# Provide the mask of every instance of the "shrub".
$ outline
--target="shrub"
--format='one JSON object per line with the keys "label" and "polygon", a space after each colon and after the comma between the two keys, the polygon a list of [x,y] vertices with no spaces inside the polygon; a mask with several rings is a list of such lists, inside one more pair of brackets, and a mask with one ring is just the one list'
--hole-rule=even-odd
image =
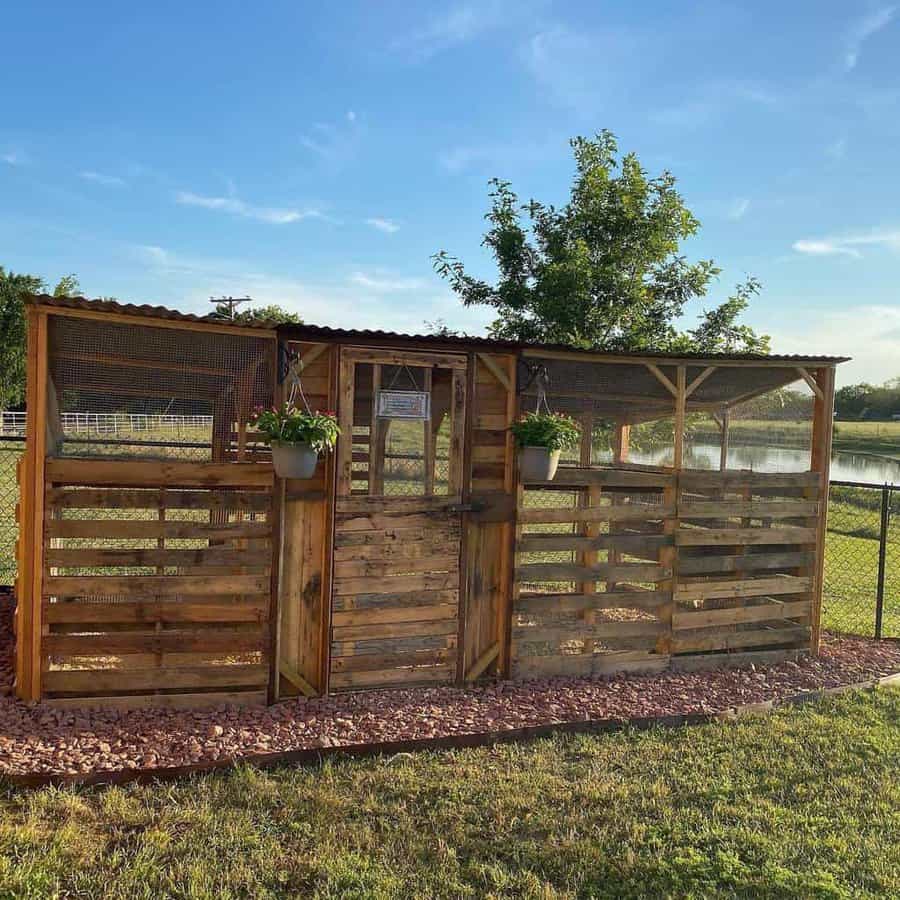
{"label": "shrub", "polygon": [[551,450],[561,450],[576,446],[580,441],[581,429],[577,422],[569,416],[561,413],[535,413],[524,414],[510,429],[514,436],[518,446],[546,447]]}
{"label": "shrub", "polygon": [[306,444],[318,452],[333,449],[340,432],[335,415],[331,412],[305,412],[285,402],[280,408],[257,409],[249,421],[261,434],[266,441],[288,444]]}

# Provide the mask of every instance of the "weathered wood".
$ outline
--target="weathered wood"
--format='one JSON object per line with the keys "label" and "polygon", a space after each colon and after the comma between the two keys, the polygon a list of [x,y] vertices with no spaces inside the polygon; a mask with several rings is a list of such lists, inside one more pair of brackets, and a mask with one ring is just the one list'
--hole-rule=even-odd
{"label": "weathered wood", "polygon": [[447,572],[458,569],[459,563],[458,547],[451,546],[443,549],[449,554],[405,559],[373,560],[341,560],[334,563],[335,578],[357,577],[380,578],[391,576],[440,572]]}
{"label": "weathered wood", "polygon": [[811,578],[786,576],[725,581],[705,581],[686,584],[682,582],[676,586],[675,599],[684,602],[696,600],[721,599],[802,593],[810,592],[812,585]]}
{"label": "weathered wood", "polygon": [[573,563],[530,563],[516,566],[516,578],[524,582],[547,581],[571,581],[578,582],[603,580],[648,582],[659,581],[671,576],[671,570],[659,565],[636,563],[621,563],[617,565],[602,563],[586,566]]}
{"label": "weathered wood", "polygon": [[665,473],[613,468],[578,468],[565,466],[559,468],[553,481],[528,483],[534,487],[569,486],[584,486],[597,485],[605,487],[616,487],[661,489],[672,484],[673,476]]}
{"label": "weathered wood", "polygon": [[449,619],[456,620],[457,608],[455,604],[428,605],[401,607],[387,607],[381,606],[332,612],[332,626],[336,628],[343,626],[385,624],[397,622],[435,621]]}
{"label": "weathered wood", "polygon": [[764,666],[776,665],[784,661],[800,659],[809,654],[806,650],[788,649],[784,650],[769,650],[734,653],[711,654],[698,656],[672,656],[670,666],[673,671],[700,671],[718,668],[737,668],[746,667],[751,665]]}
{"label": "weathered wood", "polygon": [[409,667],[389,669],[381,671],[335,672],[331,676],[332,689],[340,690],[357,688],[361,689],[400,684],[404,686],[413,686],[420,684],[451,681],[455,674],[455,664],[428,666],[413,665]]}
{"label": "weathered wood", "polygon": [[635,674],[651,674],[665,671],[669,664],[669,657],[642,651],[627,651],[618,653],[606,653],[519,657],[514,664],[514,675],[519,678],[543,678],[556,676],[575,677],[583,677],[620,672],[629,672]]}
{"label": "weathered wood", "polygon": [[47,481],[57,484],[80,485],[95,487],[106,485],[118,487],[222,487],[267,489],[272,487],[274,478],[272,466],[259,463],[232,463],[129,460],[70,458],[47,459],[46,470]]}
{"label": "weathered wood", "polygon": [[501,648],[500,642],[498,641],[486,650],[473,664],[469,670],[465,675],[465,680],[470,682],[475,680],[482,675],[493,662],[498,658]]}
{"label": "weathered wood", "polygon": [[173,520],[161,521],[157,520],[101,519],[90,520],[82,519],[50,519],[45,524],[45,536],[51,538],[146,539],[155,538],[178,539],[206,539],[218,541],[225,540],[270,538],[272,526],[268,523],[247,521],[233,524],[214,524],[198,522]]}
{"label": "weathered wood", "polygon": [[332,626],[332,640],[338,642],[364,640],[374,640],[382,638],[396,638],[452,635],[456,637],[457,629],[457,623],[455,619],[441,619],[424,622],[389,622],[377,624],[368,623],[363,625],[343,626]]}
{"label": "weathered wood", "polygon": [[780,545],[785,544],[814,544],[816,539],[816,528],[809,528],[781,526],[777,528],[706,529],[680,529],[676,532],[675,541],[677,546]]}
{"label": "weathered wood", "polygon": [[214,546],[200,549],[138,549],[50,548],[45,553],[45,562],[47,566],[74,568],[121,567],[229,567],[234,568],[257,567],[270,567],[271,553],[266,547],[252,548]]}
{"label": "weathered wood", "polygon": [[165,506],[170,509],[225,510],[234,511],[257,512],[269,510],[271,503],[270,493],[254,491],[188,490],[150,487],[137,489],[99,488],[50,488],[47,492],[47,504],[59,509],[157,509],[164,491]]}
{"label": "weathered wood", "polygon": [[816,370],[815,379],[821,390],[821,395],[817,395],[814,405],[812,443],[810,468],[823,486],[821,510],[816,529],[816,562],[813,568],[813,604],[810,648],[813,654],[818,655],[820,649],[821,635],[822,602],[824,583],[825,542],[827,529],[828,495],[834,415],[835,369],[831,366]]}
{"label": "weathered wood", "polygon": [[[412,575],[399,575],[388,578],[380,587],[387,592],[393,592],[458,589],[460,577],[458,569],[453,571],[444,573],[431,573]],[[336,578],[333,583],[333,594],[336,596],[361,594],[371,590],[373,586],[371,579],[364,577]]]}
{"label": "weathered wood", "polygon": [[127,576],[102,575],[98,576],[50,576],[44,579],[44,596],[109,596],[136,593],[164,596],[184,595],[239,594],[250,596],[268,596],[270,587],[268,576],[258,575],[199,576],[169,576],[165,575]]}
{"label": "weathered wood", "polygon": [[627,505],[617,506],[610,505],[594,507],[550,508],[525,508],[519,510],[518,519],[521,524],[555,524],[612,521],[643,520],[651,519],[658,520],[674,515],[675,510],[672,505],[640,503],[632,503]]}
{"label": "weathered wood", "polygon": [[739,470],[721,472],[689,470],[682,473],[680,479],[681,489],[687,491],[710,488],[720,490],[740,489],[747,487],[819,487],[821,483],[821,475],[815,472],[775,473],[764,473]]}
{"label": "weathered wood", "polygon": [[44,691],[51,693],[76,693],[83,696],[136,691],[209,689],[220,688],[262,687],[267,683],[268,671],[264,665],[238,665],[204,666],[184,668],[116,669],[78,669],[52,670],[44,673]]}
{"label": "weathered wood", "polygon": [[228,692],[214,691],[198,693],[150,694],[139,695],[63,698],[50,698],[46,700],[48,706],[64,709],[95,708],[126,710],[131,709],[156,708],[177,709],[209,708],[219,706],[264,706],[268,700],[266,690],[258,691],[247,690],[238,692],[232,691]]}
{"label": "weathered wood", "polygon": [[811,564],[815,558],[813,551],[793,551],[781,553],[755,553],[736,555],[711,555],[707,553],[702,556],[692,557],[681,553],[679,561],[679,574],[685,576],[712,573],[720,573],[741,571],[746,572],[773,569],[790,569]]}
{"label": "weathered wood", "polygon": [[266,628],[210,628],[203,628],[155,631],[115,632],[83,634],[48,634],[43,637],[44,652],[49,655],[102,656],[137,653],[196,652],[220,652],[229,654],[265,650],[267,642]]}
{"label": "weathered wood", "polygon": [[787,518],[815,517],[819,510],[819,504],[814,501],[729,501],[696,502],[693,501],[678,503],[678,517],[695,519],[743,517],[776,519]]}
{"label": "weathered wood", "polygon": [[216,598],[194,599],[190,601],[174,600],[165,601],[157,600],[136,601],[132,600],[112,603],[56,602],[43,604],[45,621],[50,625],[63,624],[96,625],[115,623],[192,623],[231,622],[262,623],[266,620],[268,605],[266,596],[255,599],[232,600]]}
{"label": "weathered wood", "polygon": [[435,367],[455,369],[465,369],[467,365],[466,355],[440,352],[397,351],[354,347],[343,350],[344,358],[350,361],[368,363],[379,363],[383,365],[422,367]]}
{"label": "weathered wood", "polygon": [[[667,625],[657,620],[649,621],[627,621],[584,623],[577,623],[569,625],[543,625],[513,626],[513,640],[517,642],[526,642],[530,643],[543,642],[556,643],[587,638],[653,638],[667,631]],[[652,646],[653,640],[648,643]]]}
{"label": "weathered wood", "polygon": [[678,607],[673,615],[673,627],[677,630],[693,629],[758,622],[807,617],[811,609],[809,599],[800,601],[788,602],[773,602],[749,606],[742,606],[726,609],[700,610],[683,610]]}
{"label": "weathered wood", "polygon": [[646,554],[646,558],[654,558],[660,547],[673,545],[674,541],[673,535],[653,535],[610,533],[591,536],[560,534],[544,534],[530,533],[522,536],[517,545],[517,550],[521,553],[548,552],[554,551],[616,549],[623,553],[640,557]]}
{"label": "weathered wood", "polygon": [[365,654],[336,657],[333,661],[333,669],[334,673],[357,671],[379,671],[404,667],[411,667],[430,666],[442,664],[452,665],[456,659],[457,652],[453,647],[433,650],[411,650],[406,652],[374,654]]}
{"label": "weathered wood", "polygon": [[673,653],[683,653],[739,649],[749,647],[769,647],[786,644],[808,644],[810,633],[809,627],[798,626],[785,628],[770,628],[735,631],[725,633],[702,635],[685,635],[677,634],[673,637],[672,646]]}
{"label": "weathered wood", "polygon": [[560,612],[581,612],[592,610],[631,608],[649,610],[655,609],[671,601],[671,593],[664,591],[630,591],[621,589],[614,591],[598,592],[594,594],[521,594],[515,604],[514,611],[518,614],[550,614]]}

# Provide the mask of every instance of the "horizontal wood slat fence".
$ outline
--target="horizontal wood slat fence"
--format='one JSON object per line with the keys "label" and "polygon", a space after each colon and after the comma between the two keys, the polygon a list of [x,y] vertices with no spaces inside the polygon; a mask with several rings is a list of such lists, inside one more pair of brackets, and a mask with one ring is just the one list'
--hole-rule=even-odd
{"label": "horizontal wood slat fence", "polygon": [[512,637],[512,673],[514,677],[573,676],[628,671],[652,672],[669,668],[692,669],[789,658],[810,647],[816,574],[820,480],[818,473],[779,474],[682,472],[678,475],[610,469],[563,469],[553,483],[530,485],[520,492]]}
{"label": "horizontal wood slat fence", "polygon": [[266,702],[271,652],[272,469],[254,464],[59,459],[47,460],[46,473],[41,659],[44,698],[58,705],[83,705],[86,700],[107,706],[185,706],[222,702],[255,704]]}

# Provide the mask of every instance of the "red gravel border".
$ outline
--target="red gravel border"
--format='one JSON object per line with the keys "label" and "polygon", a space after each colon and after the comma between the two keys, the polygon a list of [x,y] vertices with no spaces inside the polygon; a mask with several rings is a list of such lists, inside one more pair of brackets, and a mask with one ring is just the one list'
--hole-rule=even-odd
{"label": "red gravel border", "polygon": [[813,699],[833,690],[870,686],[900,673],[900,644],[855,638],[827,638],[821,657],[767,667],[588,679],[564,678],[517,682],[493,681],[467,687],[412,688],[293,699],[268,708],[221,707],[203,710],[141,709],[127,712],[99,709],[61,709],[18,701],[11,696],[12,670],[11,604],[0,597],[0,696],[0,739],[0,776],[15,784],[34,786],[51,783],[107,783],[175,777],[245,761],[259,766],[312,762],[331,754],[371,755],[429,748],[475,746],[542,736],[557,731],[609,731],[628,726],[640,728],[700,723]]}

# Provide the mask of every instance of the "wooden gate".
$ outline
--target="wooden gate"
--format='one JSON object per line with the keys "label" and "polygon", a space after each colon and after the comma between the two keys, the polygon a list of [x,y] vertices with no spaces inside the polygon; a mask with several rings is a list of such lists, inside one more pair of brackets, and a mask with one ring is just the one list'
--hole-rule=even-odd
{"label": "wooden gate", "polygon": [[[343,349],[340,371],[340,438],[335,521],[333,586],[332,591],[330,689],[335,690],[418,683],[452,682],[457,679],[463,462],[467,357],[448,353],[401,353],[364,349]],[[406,395],[383,398],[379,416],[379,394]]]}

